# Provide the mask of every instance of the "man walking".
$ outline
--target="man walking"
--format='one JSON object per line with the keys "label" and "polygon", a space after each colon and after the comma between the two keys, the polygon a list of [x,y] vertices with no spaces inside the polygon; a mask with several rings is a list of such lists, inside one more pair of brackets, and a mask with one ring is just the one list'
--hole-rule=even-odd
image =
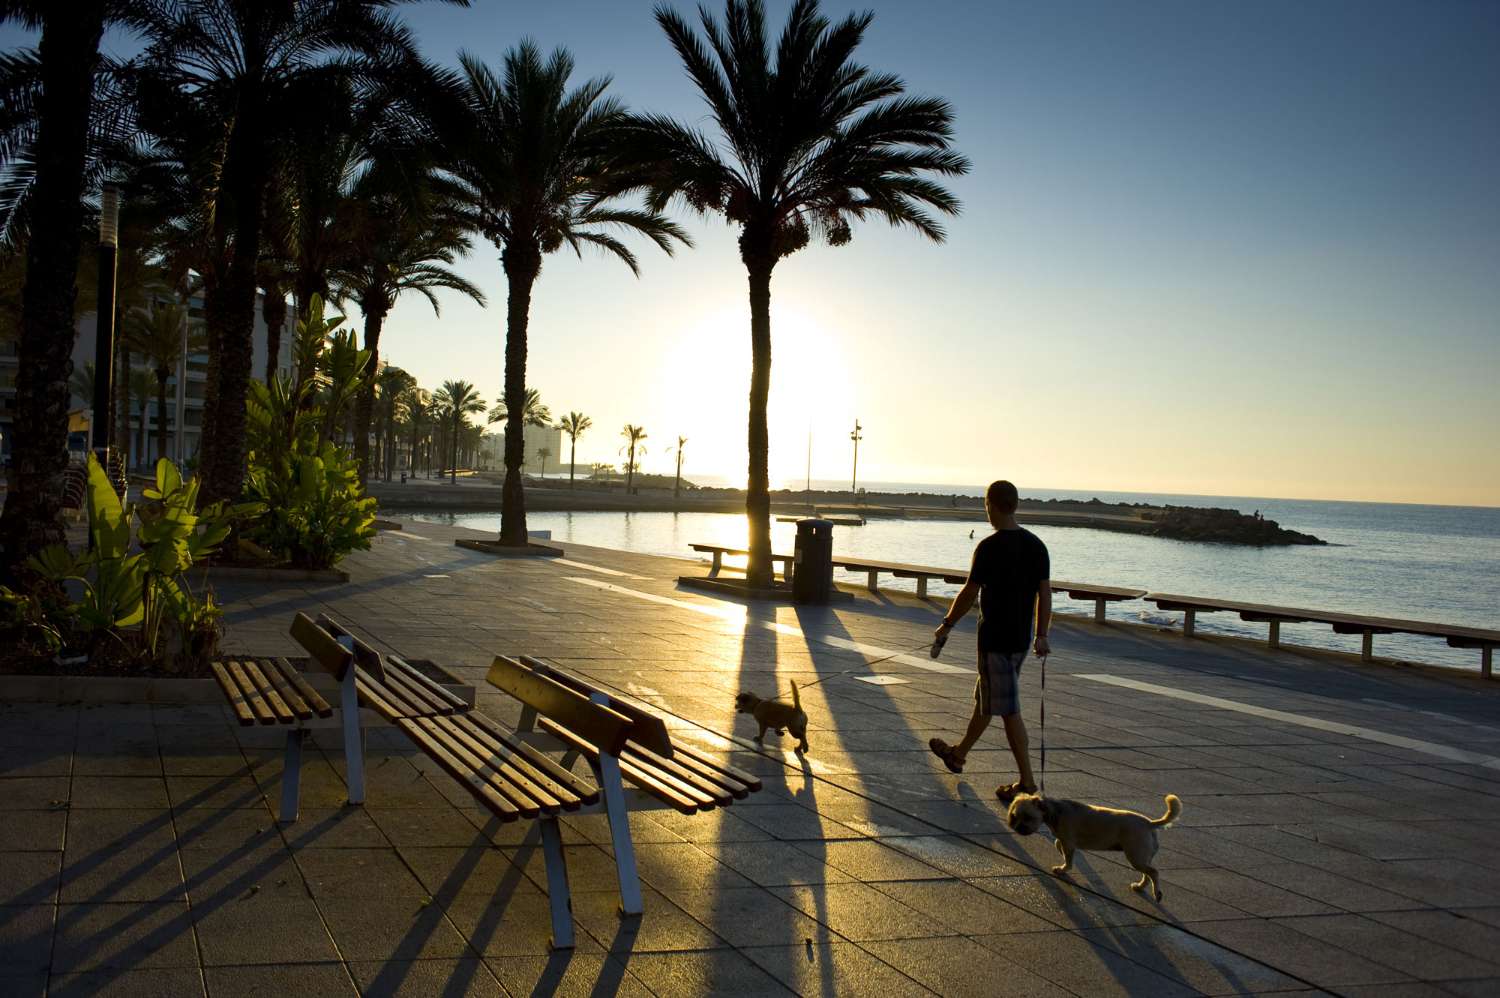
{"label": "man walking", "polygon": [[978,669],[974,711],[962,740],[954,747],[935,737],[928,745],[952,773],[961,773],[967,755],[996,715],[1000,716],[1018,768],[1018,781],[996,789],[1002,803],[1037,789],[1029,761],[1028,739],[1019,704],[1019,674],[1035,629],[1035,652],[1042,657],[1050,653],[1048,634],[1051,619],[1050,560],[1046,546],[1037,536],[1017,524],[1018,491],[1010,481],[992,482],[985,495],[986,516],[996,531],[975,547],[970,574],[935,633],[938,640],[943,640],[979,598]]}

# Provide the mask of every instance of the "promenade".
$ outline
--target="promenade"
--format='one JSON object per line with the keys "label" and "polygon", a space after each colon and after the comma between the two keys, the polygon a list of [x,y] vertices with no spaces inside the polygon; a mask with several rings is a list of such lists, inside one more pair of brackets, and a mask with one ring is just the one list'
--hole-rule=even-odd
{"label": "promenade", "polygon": [[[958,736],[972,706],[973,618],[963,623],[936,664],[924,652],[944,603],[850,586],[854,601],[827,608],[748,606],[677,589],[675,577],[707,566],[567,544],[565,559],[500,559],[454,547],[463,530],[413,522],[345,562],[349,584],[221,584],[230,653],[299,655],[286,630],[295,611],[327,612],[383,650],[438,661],[479,687],[479,709],[512,723],[518,708],[482,682],[494,654],[533,654],[657,707],[682,739],[760,775],[766,788],[722,812],[633,816],[646,913],[621,920],[603,818],[563,819],[579,940],[573,953],[549,953],[545,873],[533,822],[502,825],[393,731],[369,737],[367,805],[346,807],[337,732],[320,732],[304,762],[301,821],[283,828],[274,822],[283,733],[236,726],[224,706],[0,704],[0,992],[6,995],[699,994],[1187,995],[1191,994],[1496,995],[1500,981],[1500,686],[1436,671],[1360,665],[1344,657],[1060,617],[1046,676],[1046,791],[1159,815],[1164,792],[1182,798],[1183,817],[1160,837],[1161,903],[1128,890],[1135,875],[1117,854],[1083,853],[1066,879],[1045,872],[1057,859],[1049,838],[1011,834],[993,792],[1014,773],[998,724],[955,777],[926,752],[929,736]],[[755,747],[753,721],[732,711],[736,692],[782,693],[793,678],[803,687],[812,753],[799,761],[787,740]],[[1040,668],[1027,661],[1022,701],[1038,763]]]}

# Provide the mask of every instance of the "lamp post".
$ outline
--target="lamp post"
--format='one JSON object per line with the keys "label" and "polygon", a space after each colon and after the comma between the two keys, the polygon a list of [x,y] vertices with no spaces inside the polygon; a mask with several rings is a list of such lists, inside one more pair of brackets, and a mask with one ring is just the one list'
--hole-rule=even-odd
{"label": "lamp post", "polygon": [[91,447],[107,475],[109,471],[109,453],[113,416],[113,376],[114,372],[116,272],[118,237],[119,197],[117,187],[108,183],[102,188],[99,230],[95,370]]}
{"label": "lamp post", "polygon": [[854,446],[853,463],[853,468],[851,480],[851,493],[857,502],[857,467],[858,449],[859,443],[862,438],[862,428],[857,418],[854,428],[849,437],[853,442]]}

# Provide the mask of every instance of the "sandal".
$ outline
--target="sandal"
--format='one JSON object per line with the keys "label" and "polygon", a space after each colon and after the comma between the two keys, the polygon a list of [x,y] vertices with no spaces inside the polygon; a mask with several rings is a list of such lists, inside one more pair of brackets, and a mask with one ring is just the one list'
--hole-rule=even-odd
{"label": "sandal", "polygon": [[996,788],[996,795],[1001,802],[1009,804],[1016,797],[1023,794],[1035,794],[1037,790],[1036,786],[1027,787],[1021,783],[1017,782]]}
{"label": "sandal", "polygon": [[963,762],[956,759],[954,748],[939,738],[931,738],[929,742],[929,748],[944,764],[949,771],[955,774],[961,774],[963,770]]}

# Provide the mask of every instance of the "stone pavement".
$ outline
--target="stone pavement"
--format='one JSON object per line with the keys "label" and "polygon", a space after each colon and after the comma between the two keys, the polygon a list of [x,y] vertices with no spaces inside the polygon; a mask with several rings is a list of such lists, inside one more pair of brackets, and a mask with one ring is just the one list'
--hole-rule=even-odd
{"label": "stone pavement", "polygon": [[[748,607],[675,588],[687,562],[569,545],[563,561],[497,559],[453,547],[456,529],[413,523],[348,561],[349,585],[223,586],[230,651],[297,653],[285,631],[295,610],[326,610],[385,649],[438,660],[479,685],[494,653],[534,653],[661,708],[684,737],[762,775],[767,789],[725,810],[691,816],[659,811],[633,818],[647,911],[627,921],[617,917],[608,835],[597,817],[565,819],[579,945],[571,954],[549,953],[545,879],[533,824],[501,825],[391,730],[371,735],[367,806],[345,807],[341,751],[329,737],[304,760],[302,820],[282,829],[273,820],[282,733],[236,727],[224,708],[0,704],[0,995],[144,994],[857,994],[1034,995],[1283,993],[1365,995],[1500,995],[1500,686],[1426,671],[1354,664],[1337,657],[1076,620],[1058,623],[1046,681],[1048,792],[1158,814],[1166,791],[1183,798],[1184,816],[1162,836],[1160,905],[1127,889],[1135,874],[1114,854],[1082,854],[1071,877],[1053,877],[1051,843],[1007,831],[992,790],[1013,775],[998,724],[956,777],[926,754],[927,738],[959,733],[972,701],[973,621],[959,628],[935,671],[922,648],[942,608],[899,594],[866,594],[833,608]],[[732,713],[736,691],[781,692],[792,678],[803,684],[813,749],[805,765],[772,743],[757,753],[750,720]],[[1040,668],[1029,661],[1022,693],[1036,756]],[[514,703],[481,688],[480,708],[510,722]]]}

